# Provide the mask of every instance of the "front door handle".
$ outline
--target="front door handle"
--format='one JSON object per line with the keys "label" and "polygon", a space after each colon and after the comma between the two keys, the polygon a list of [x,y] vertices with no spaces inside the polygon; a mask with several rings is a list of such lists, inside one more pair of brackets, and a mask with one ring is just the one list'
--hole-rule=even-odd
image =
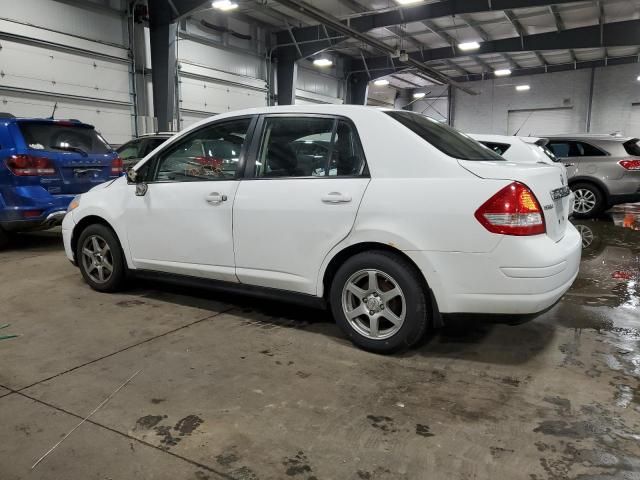
{"label": "front door handle", "polygon": [[571,167],[575,165],[574,163],[564,163],[564,166],[567,167]]}
{"label": "front door handle", "polygon": [[225,201],[227,201],[227,195],[221,194],[218,192],[211,192],[206,198],[207,203],[212,204],[219,204]]}
{"label": "front door handle", "polygon": [[350,195],[346,194],[342,194],[341,192],[331,192],[326,194],[321,197],[322,202],[330,204],[347,203],[351,202],[352,199]]}

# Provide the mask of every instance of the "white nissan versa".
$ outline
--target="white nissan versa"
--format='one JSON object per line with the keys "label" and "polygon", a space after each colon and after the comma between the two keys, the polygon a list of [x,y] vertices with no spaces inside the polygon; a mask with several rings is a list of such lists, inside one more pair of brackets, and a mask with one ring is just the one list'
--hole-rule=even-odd
{"label": "white nissan versa", "polygon": [[532,314],[547,309],[563,295],[577,276],[582,238],[567,219],[570,206],[566,175],[552,165],[511,163],[448,126],[415,113],[358,106],[325,105],[257,108],[219,115],[196,123],[149,154],[126,176],[97,187],[72,201],[62,227],[67,258],[78,265],[86,282],[96,290],[110,292],[119,289],[128,275],[160,275],[190,282],[200,279],[227,288],[329,303],[335,320],[356,345],[374,352],[389,352],[413,345],[447,313]]}

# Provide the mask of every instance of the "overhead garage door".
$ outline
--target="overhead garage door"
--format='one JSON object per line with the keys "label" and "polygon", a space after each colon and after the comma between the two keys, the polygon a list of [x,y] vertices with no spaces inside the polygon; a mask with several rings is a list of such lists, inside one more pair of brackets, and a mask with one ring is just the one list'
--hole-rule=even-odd
{"label": "overhead garage door", "polygon": [[508,110],[508,135],[513,135],[517,132],[521,136],[533,136],[543,134],[554,134],[576,132],[580,130],[575,114],[572,108],[549,108],[545,109]]}

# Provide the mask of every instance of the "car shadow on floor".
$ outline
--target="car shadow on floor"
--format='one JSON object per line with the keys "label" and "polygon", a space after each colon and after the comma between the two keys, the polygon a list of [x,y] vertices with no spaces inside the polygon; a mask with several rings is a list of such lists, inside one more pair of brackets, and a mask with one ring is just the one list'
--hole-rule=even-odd
{"label": "car shadow on floor", "polygon": [[61,231],[58,227],[57,229],[37,232],[23,233],[17,234],[11,238],[9,245],[4,249],[0,251],[3,254],[10,254],[15,252],[24,253],[31,252],[38,253],[42,253],[59,251],[63,255],[64,250]]}
{"label": "car shadow on floor", "polygon": [[[485,363],[508,364],[523,364],[543,351],[552,340],[556,328],[551,324],[536,320],[531,320],[515,325],[501,323],[490,316],[469,318],[459,317],[449,318],[445,326],[428,333],[418,346],[398,355],[403,357],[446,358],[462,358]],[[233,314],[243,318],[248,323],[264,327],[275,326],[284,328],[303,329],[307,332],[323,335],[341,343],[347,343],[346,338],[334,321],[329,310],[309,308],[275,300],[269,300],[208,289],[197,289],[149,280],[136,280],[129,293],[147,298],[218,312],[223,304],[233,309]]]}

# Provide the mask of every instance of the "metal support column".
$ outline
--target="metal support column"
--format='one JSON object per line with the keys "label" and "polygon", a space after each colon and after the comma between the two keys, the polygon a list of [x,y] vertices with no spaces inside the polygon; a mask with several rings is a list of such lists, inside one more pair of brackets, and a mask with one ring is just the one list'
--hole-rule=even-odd
{"label": "metal support column", "polygon": [[295,49],[291,47],[280,49],[277,55],[277,99],[278,105],[291,105],[295,104],[295,96],[297,80],[297,57]]}
{"label": "metal support column", "polygon": [[595,78],[595,68],[591,68],[589,98],[588,105],[586,123],[586,132],[591,132],[592,109],[593,103],[594,88]]}
{"label": "metal support column", "polygon": [[366,105],[367,101],[368,93],[369,77],[367,73],[358,73],[351,76],[348,95],[348,99],[347,103],[358,105]]}
{"label": "metal support column", "polygon": [[177,66],[176,53],[177,23],[171,20],[170,13],[165,5],[163,9],[163,0],[150,0],[149,4],[150,20],[150,36],[152,77],[154,112],[157,119],[159,131],[170,131],[176,114],[176,70]]}

